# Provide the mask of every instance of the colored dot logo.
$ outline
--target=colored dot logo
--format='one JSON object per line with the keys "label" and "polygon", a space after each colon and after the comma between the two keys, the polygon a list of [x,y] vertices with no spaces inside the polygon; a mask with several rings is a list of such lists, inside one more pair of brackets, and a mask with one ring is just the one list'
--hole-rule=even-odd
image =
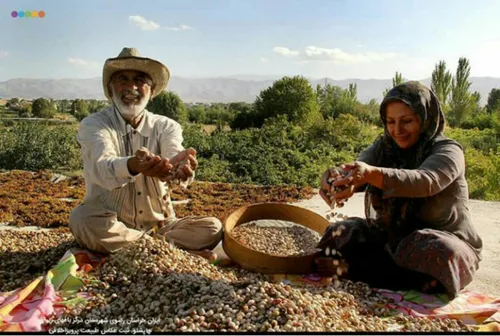
{"label": "colored dot logo", "polygon": [[14,18],[44,18],[45,16],[45,12],[43,11],[12,11],[11,13],[11,17]]}

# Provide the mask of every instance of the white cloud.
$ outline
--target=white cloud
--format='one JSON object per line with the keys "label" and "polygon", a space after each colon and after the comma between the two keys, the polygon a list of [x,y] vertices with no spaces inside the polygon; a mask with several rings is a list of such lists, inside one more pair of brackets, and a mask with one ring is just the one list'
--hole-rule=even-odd
{"label": "white cloud", "polygon": [[331,49],[312,46],[307,46],[302,54],[302,57],[307,60],[326,61],[330,61],[339,64],[346,64],[369,63],[376,61],[381,61],[406,56],[402,54],[392,53],[361,52],[351,53],[345,52],[338,48]]}
{"label": "white cloud", "polygon": [[291,57],[299,55],[299,51],[297,51],[291,50],[285,47],[284,47],[276,46],[278,47],[274,47],[273,50],[276,54],[287,57]]}
{"label": "white cloud", "polygon": [[335,64],[350,64],[369,63],[394,59],[406,58],[407,56],[400,53],[388,53],[366,52],[361,52],[349,53],[337,48],[330,49],[313,46],[308,46],[302,51],[294,51],[284,47],[275,47],[273,50],[276,54],[287,57],[294,56],[300,56],[302,61],[301,64],[305,64],[309,61],[314,61],[331,62]]}
{"label": "white cloud", "polygon": [[265,57],[260,57],[260,61],[263,63],[265,63],[269,62],[269,59]]}
{"label": "white cloud", "polygon": [[152,31],[156,30],[160,28],[160,25],[153,21],[149,21],[144,18],[144,17],[136,15],[137,16],[129,16],[129,21],[133,23],[137,26],[142,30],[147,31]]}
{"label": "white cloud", "polygon": [[4,51],[1,51],[0,49],[0,57],[5,57],[9,56],[8,52]]}
{"label": "white cloud", "polygon": [[195,29],[192,27],[187,25],[181,24],[182,25],[171,27],[166,27],[165,29],[172,31],[178,31],[191,30]]}
{"label": "white cloud", "polygon": [[68,58],[68,63],[78,66],[93,66],[100,65],[96,62],[88,61],[82,59],[74,58]]}

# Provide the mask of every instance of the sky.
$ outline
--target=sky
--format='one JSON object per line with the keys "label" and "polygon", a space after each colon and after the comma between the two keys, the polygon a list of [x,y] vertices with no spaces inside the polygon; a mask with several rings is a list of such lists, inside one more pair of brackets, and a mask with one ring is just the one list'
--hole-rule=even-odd
{"label": "sky", "polygon": [[[500,0],[233,0],[148,0],[144,1],[116,0],[0,0],[0,82],[15,78],[85,78],[100,77],[105,60],[118,55],[123,47],[136,47],[142,55],[159,60],[167,66],[173,76],[197,78],[251,75],[272,77],[288,75],[302,75],[308,77],[340,79],[389,79],[398,71],[407,79],[422,79],[430,77],[435,64],[443,59],[454,73],[459,57],[468,57],[471,65],[471,76],[500,77]],[[12,18],[12,11],[45,11],[45,18]]]}

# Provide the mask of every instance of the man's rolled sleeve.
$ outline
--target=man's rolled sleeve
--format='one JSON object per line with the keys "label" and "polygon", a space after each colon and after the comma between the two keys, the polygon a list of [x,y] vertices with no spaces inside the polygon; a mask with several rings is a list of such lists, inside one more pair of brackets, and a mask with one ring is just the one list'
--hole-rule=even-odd
{"label": "man's rolled sleeve", "polygon": [[131,156],[127,156],[129,157],[119,157],[113,160],[114,169],[118,178],[127,178],[132,183],[137,175],[132,175],[129,170],[128,167],[128,160],[133,157]]}
{"label": "man's rolled sleeve", "polygon": [[127,165],[128,157],[120,157],[114,147],[111,132],[102,127],[92,120],[83,120],[80,125],[77,139],[81,146],[82,158],[84,165],[88,167],[89,176],[88,177],[91,183],[99,185],[107,190],[111,190],[122,187],[128,183],[134,181],[134,176],[130,174]]}

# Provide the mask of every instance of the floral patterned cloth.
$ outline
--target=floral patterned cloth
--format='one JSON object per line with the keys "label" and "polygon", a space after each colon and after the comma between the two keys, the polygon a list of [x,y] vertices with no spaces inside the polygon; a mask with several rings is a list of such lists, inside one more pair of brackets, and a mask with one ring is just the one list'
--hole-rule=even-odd
{"label": "floral patterned cloth", "polygon": [[[415,291],[393,291],[381,289],[373,289],[378,292],[392,299],[394,302],[384,306],[394,314],[402,313],[407,315],[420,317],[451,318],[457,319],[473,327],[478,331],[493,332],[500,332],[500,298],[489,295],[482,294],[464,290],[455,298],[450,301],[446,295],[428,295]],[[304,284],[311,285],[324,286],[329,284],[331,279],[314,275],[293,275],[279,274],[272,276],[272,282],[282,282],[286,284],[299,286]],[[394,326],[396,332],[397,326]]]}

